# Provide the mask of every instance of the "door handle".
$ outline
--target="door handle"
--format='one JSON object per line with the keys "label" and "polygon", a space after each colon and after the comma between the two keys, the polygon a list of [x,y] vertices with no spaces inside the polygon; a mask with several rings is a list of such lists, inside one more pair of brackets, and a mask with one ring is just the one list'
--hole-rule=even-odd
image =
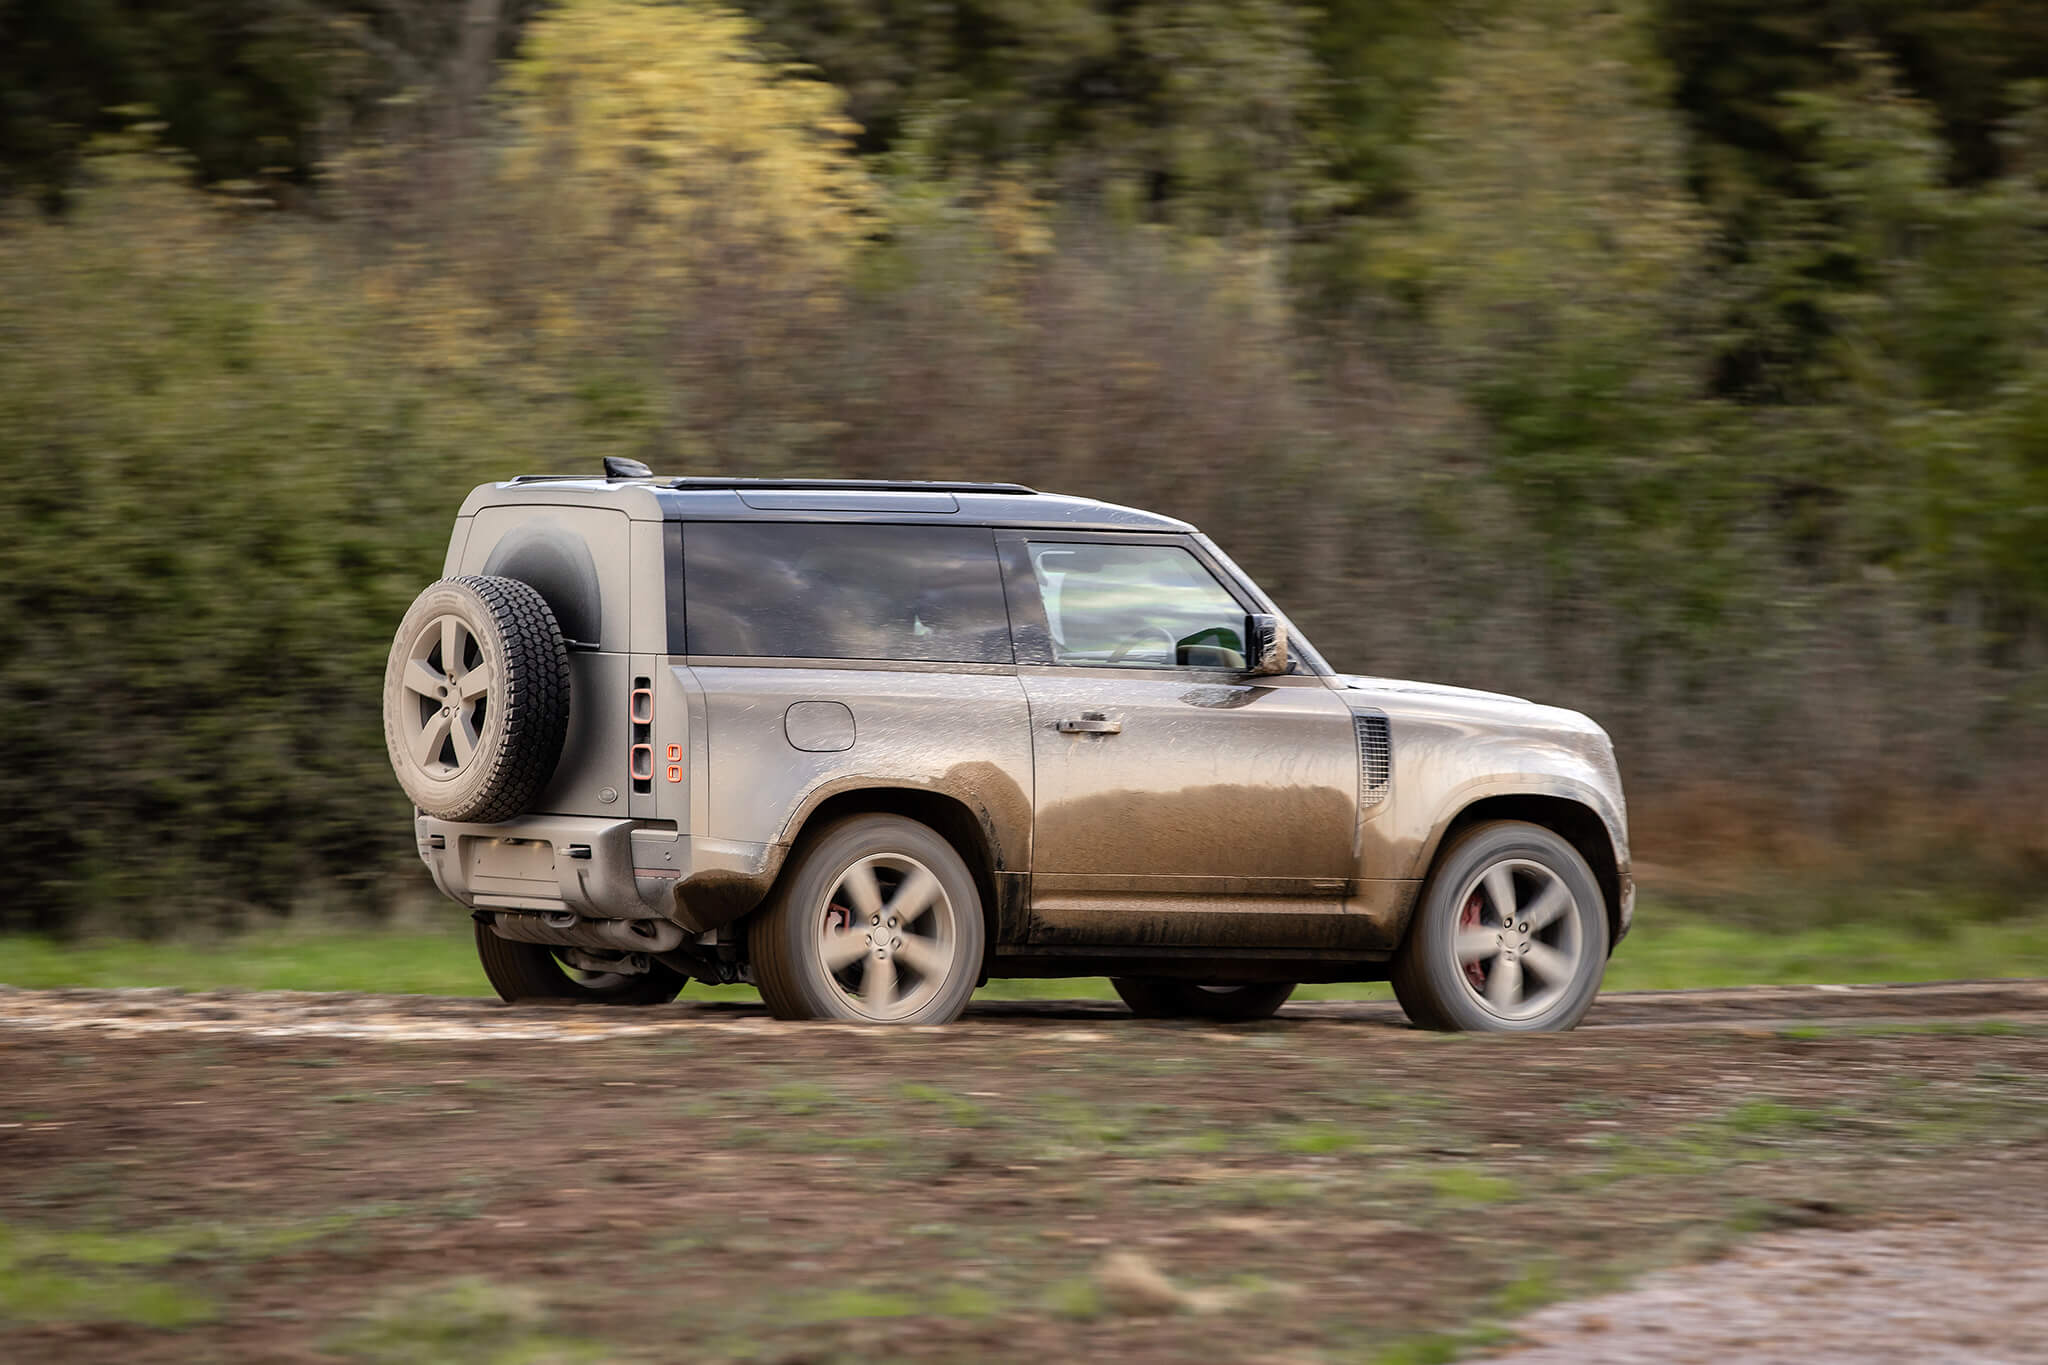
{"label": "door handle", "polygon": [[1063,719],[1057,723],[1057,731],[1068,734],[1116,734],[1121,732],[1121,722],[1109,719],[1102,712],[1086,712],[1080,717]]}

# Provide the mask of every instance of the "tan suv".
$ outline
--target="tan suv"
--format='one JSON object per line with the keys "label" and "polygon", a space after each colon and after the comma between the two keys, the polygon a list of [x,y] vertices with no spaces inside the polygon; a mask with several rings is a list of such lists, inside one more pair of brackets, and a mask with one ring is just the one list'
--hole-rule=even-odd
{"label": "tan suv", "polygon": [[385,719],[392,765],[416,808],[417,847],[441,890],[472,911],[483,969],[504,998],[665,1003],[690,979],[754,982],[776,1016],[925,1024],[952,1020],[988,977],[1106,975],[1139,1015],[1250,1019],[1274,1012],[1299,982],[1390,980],[1410,1017],[1427,1027],[1503,1031],[1569,1028],[1588,1010],[1634,901],[1622,795],[1609,737],[1584,715],[1484,692],[1337,674],[1207,536],[1169,517],[1013,485],[649,477],[644,467],[613,459],[602,478],[524,477],[475,489],[458,514],[441,580],[422,592],[397,632],[385,683]]}

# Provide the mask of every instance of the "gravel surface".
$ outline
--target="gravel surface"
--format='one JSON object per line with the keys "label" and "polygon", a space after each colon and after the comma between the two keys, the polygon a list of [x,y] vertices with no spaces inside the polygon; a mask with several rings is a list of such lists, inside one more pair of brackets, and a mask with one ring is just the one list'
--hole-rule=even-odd
{"label": "gravel surface", "polygon": [[[126,1036],[173,1032],[269,1037],[323,1037],[393,1041],[557,1041],[658,1036],[693,1029],[756,1034],[780,1029],[857,1030],[862,1026],[831,1024],[784,1025],[771,1021],[756,1003],[682,1001],[674,1005],[629,1009],[505,1005],[495,999],[273,991],[184,992],[166,988],[33,990],[0,987],[0,1027],[59,1031],[88,1030]],[[1824,986],[1620,993],[1603,996],[1582,1027],[1586,1029],[1658,1029],[1771,1028],[1807,1022],[1846,1024],[1913,1018],[1965,1020],[2048,1015],[2048,979],[1886,986]],[[1128,1022],[1132,1016],[1121,1003],[1102,1001],[982,1001],[972,1006],[963,1027],[990,1026],[1001,1028]],[[1278,1019],[1297,1026],[1337,1023],[1407,1029],[1398,1007],[1390,1003],[1303,1002],[1286,1006]]]}
{"label": "gravel surface", "polygon": [[1519,1365],[1606,1365],[1652,1361],[1672,1365],[1739,1360],[1754,1365],[1885,1365],[1890,1362],[2048,1362],[2048,1231],[2031,1218],[1857,1231],[1815,1231],[1767,1237],[1716,1263],[1653,1274],[1633,1291],[1546,1308],[1519,1323],[1520,1338],[1533,1344],[1502,1357]]}

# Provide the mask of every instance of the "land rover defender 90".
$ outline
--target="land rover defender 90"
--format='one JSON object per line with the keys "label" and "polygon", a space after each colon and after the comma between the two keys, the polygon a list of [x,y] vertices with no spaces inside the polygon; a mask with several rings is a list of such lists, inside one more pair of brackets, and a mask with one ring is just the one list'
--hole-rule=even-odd
{"label": "land rover defender 90", "polygon": [[383,695],[390,760],[416,811],[417,848],[441,891],[471,911],[484,972],[505,999],[640,1004],[671,1001],[688,980],[753,982],[775,1016],[934,1024],[955,1018],[989,977],[1106,975],[1139,1015],[1250,1019],[1277,1010],[1297,983],[1390,980],[1410,1017],[1428,1028],[1511,1031],[1569,1028],[1589,1009],[1634,901],[1622,793],[1609,737],[1584,715],[1489,693],[1338,673],[1208,537],[1172,517],[1005,484],[655,477],[615,459],[602,477],[524,477],[475,489],[457,515],[441,580],[422,591],[395,636]]}

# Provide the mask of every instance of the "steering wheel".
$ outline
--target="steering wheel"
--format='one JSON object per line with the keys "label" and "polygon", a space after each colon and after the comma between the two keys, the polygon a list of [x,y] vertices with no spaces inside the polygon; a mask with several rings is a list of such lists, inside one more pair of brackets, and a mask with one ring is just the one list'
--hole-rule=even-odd
{"label": "steering wheel", "polygon": [[1177,658],[1178,642],[1174,636],[1162,626],[1148,625],[1118,644],[1109,656],[1107,662],[1113,664],[1121,662],[1135,649],[1147,642],[1148,635],[1155,635],[1165,643],[1167,661],[1170,666]]}

